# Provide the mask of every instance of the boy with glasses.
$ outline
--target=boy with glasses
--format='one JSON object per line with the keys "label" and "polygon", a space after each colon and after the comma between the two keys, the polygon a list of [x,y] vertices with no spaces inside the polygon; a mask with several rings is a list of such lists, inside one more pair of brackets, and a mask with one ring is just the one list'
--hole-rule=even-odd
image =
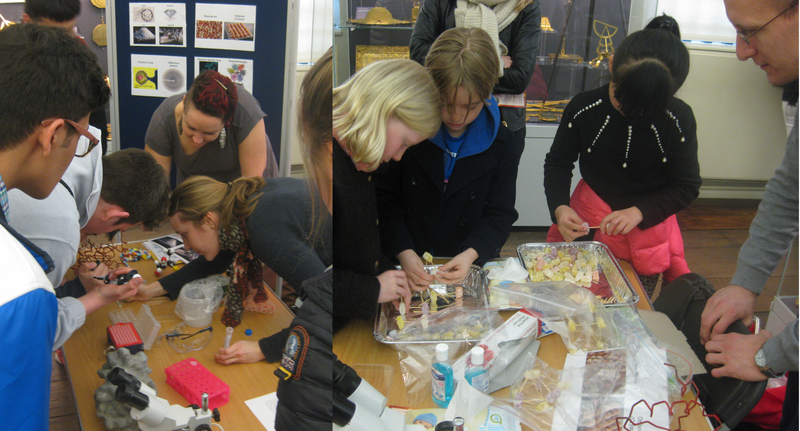
{"label": "boy with glasses", "polygon": [[106,104],[111,93],[95,56],[85,46],[62,30],[36,25],[23,24],[12,26],[0,32],[0,70],[4,70],[4,79],[0,81],[0,193],[3,210],[0,214],[0,338],[3,353],[0,357],[0,403],[6,410],[3,423],[7,429],[47,430],[49,419],[51,356],[58,316],[56,296],[44,272],[52,270],[53,263],[49,256],[8,225],[8,219],[14,217],[14,209],[7,201],[7,190],[18,189],[34,198],[43,199],[50,194],[73,159],[80,136],[66,119],[81,125],[87,125],[90,112]]}
{"label": "boy with glasses", "polygon": [[[748,239],[741,247],[736,271],[729,285],[715,293],[708,301],[702,315],[700,336],[708,352],[707,363],[722,365],[710,371],[714,377],[726,376],[748,381],[763,380],[789,371],[780,430],[798,430],[798,387],[797,383],[798,357],[798,322],[791,323],[780,333],[774,336],[767,331],[749,335],[723,333],[734,320],[741,319],[747,324],[751,321],[757,295],[761,293],[768,278],[789,250],[798,233],[798,121],[796,116],[793,128],[787,140],[784,160],[767,185],[756,216],[751,225]],[[794,0],[725,0],[727,16],[736,29],[738,36],[736,46],[737,57],[742,61],[749,59],[766,72],[769,83],[780,86],[796,83],[798,75],[798,2]]]}

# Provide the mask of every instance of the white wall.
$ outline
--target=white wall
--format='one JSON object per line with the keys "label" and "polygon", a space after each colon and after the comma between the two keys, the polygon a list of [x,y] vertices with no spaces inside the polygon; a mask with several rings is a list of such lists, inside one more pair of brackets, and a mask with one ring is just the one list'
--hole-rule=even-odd
{"label": "white wall", "polygon": [[781,90],[768,83],[765,72],[761,70],[750,60],[743,62],[737,59],[734,52],[726,52],[691,49],[691,71],[678,96],[692,107],[698,124],[698,155],[701,167],[701,174],[704,179],[768,181],[781,161],[785,148],[786,134],[781,107]]}

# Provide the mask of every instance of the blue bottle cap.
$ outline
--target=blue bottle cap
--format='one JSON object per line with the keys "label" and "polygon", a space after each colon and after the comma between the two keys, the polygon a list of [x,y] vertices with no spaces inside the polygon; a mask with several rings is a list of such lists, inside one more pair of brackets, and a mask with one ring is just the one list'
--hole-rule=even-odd
{"label": "blue bottle cap", "polygon": [[251,336],[253,332],[252,331],[251,329],[246,329],[245,331],[245,335],[247,336]]}

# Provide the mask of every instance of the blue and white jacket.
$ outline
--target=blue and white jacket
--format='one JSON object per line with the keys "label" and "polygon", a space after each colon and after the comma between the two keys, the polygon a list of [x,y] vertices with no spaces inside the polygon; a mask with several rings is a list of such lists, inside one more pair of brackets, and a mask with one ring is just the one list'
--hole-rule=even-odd
{"label": "blue and white jacket", "polygon": [[53,262],[47,254],[9,227],[4,217],[0,212],[0,347],[4,353],[0,357],[0,404],[5,409],[4,429],[46,431],[49,427],[49,411],[52,350],[57,324],[58,305],[52,285],[45,273],[53,269]]}

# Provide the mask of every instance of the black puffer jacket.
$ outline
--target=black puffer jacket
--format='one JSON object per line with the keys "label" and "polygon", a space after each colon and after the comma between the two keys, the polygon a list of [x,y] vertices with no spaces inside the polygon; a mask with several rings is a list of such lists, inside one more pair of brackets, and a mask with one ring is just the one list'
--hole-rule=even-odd
{"label": "black puffer jacket", "polygon": [[[508,49],[508,54],[512,60],[512,67],[504,69],[504,76],[500,78],[493,90],[493,94],[519,94],[524,92],[530,82],[534,72],[539,45],[541,18],[541,8],[538,0],[521,10],[514,21],[499,33],[499,39]],[[438,36],[446,30],[455,27],[455,16],[456,0],[424,0],[410,40],[410,58],[424,65],[425,59],[430,47]],[[501,114],[509,130],[516,131],[525,126],[525,109],[501,107]]]}
{"label": "black puffer jacket", "polygon": [[306,298],[290,326],[291,330],[289,334],[281,363],[282,368],[291,372],[293,376],[279,382],[277,390],[278,404],[275,425],[277,431],[330,431],[332,427],[332,367],[334,356],[332,349],[332,270],[329,269],[324,273],[305,281],[301,287]]}

